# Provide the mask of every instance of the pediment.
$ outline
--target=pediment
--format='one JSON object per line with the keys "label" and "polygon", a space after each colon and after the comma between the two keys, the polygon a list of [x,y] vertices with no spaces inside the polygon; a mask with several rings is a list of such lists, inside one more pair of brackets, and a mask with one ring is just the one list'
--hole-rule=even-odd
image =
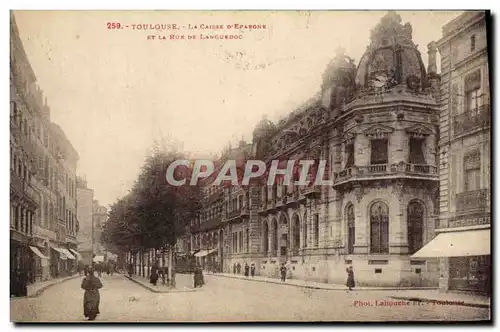
{"label": "pediment", "polygon": [[377,124],[364,130],[364,134],[369,137],[383,137],[387,136],[393,132],[394,128],[385,125]]}
{"label": "pediment", "polygon": [[413,136],[420,137],[431,135],[433,132],[431,129],[426,126],[418,124],[411,127],[405,129],[405,131],[409,134]]}

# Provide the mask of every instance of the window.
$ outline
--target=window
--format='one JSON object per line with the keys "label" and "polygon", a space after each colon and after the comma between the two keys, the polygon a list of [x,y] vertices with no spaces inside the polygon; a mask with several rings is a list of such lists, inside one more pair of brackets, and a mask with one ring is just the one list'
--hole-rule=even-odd
{"label": "window", "polygon": [[245,233],[246,239],[246,251],[249,252],[250,250],[250,242],[249,233],[249,229],[246,229],[246,235]]}
{"label": "window", "polygon": [[467,75],[466,76],[464,81],[465,97],[465,111],[468,112],[473,113],[479,109],[483,104],[483,95],[481,87],[481,70],[477,70]]}
{"label": "window", "polygon": [[470,38],[470,51],[473,52],[475,51],[476,47],[476,36],[474,35],[473,34]]}
{"label": "window", "polygon": [[276,219],[273,220],[272,230],[273,234],[272,235],[272,247],[273,255],[275,255],[277,251],[278,245],[278,227]]}
{"label": "window", "polygon": [[424,148],[425,139],[419,138],[410,138],[409,143],[409,163],[412,164],[419,164],[423,165],[427,163],[426,162],[424,152]]}
{"label": "window", "polygon": [[408,248],[409,254],[413,254],[419,250],[423,245],[423,238],[424,216],[424,209],[423,205],[416,201],[412,201],[408,206],[407,217],[407,224],[408,230],[407,234],[408,238]]}
{"label": "window", "polygon": [[318,247],[319,243],[319,218],[317,214],[315,214],[314,217],[314,246],[317,247]]}
{"label": "window", "polygon": [[371,141],[371,163],[372,165],[379,164],[387,164],[388,162],[388,140],[386,139],[374,139],[372,140]]}
{"label": "window", "polygon": [[307,217],[307,213],[304,214],[303,225],[303,248],[307,248],[308,236],[308,231],[307,227],[308,227]]}
{"label": "window", "polygon": [[299,217],[296,215],[294,215],[293,228],[293,248],[294,250],[298,250],[300,247],[300,224]]}
{"label": "window", "polygon": [[389,230],[389,220],[388,209],[387,205],[381,202],[376,202],[371,206],[370,213],[370,253],[388,254],[389,252],[388,240]]}
{"label": "window", "polygon": [[345,167],[347,168],[354,165],[355,164],[354,149],[354,144],[351,143],[346,146],[346,163]]}
{"label": "window", "polygon": [[355,221],[354,206],[351,204],[349,204],[346,209],[347,229],[347,253],[350,254],[354,253],[355,235]]}
{"label": "window", "polygon": [[464,157],[464,171],[465,177],[464,182],[465,191],[472,191],[477,190],[481,188],[481,167],[480,154],[479,149],[473,152],[468,154]]}
{"label": "window", "polygon": [[244,244],[243,239],[243,233],[241,230],[239,233],[239,252],[243,252],[244,251],[243,244]]}
{"label": "window", "polygon": [[269,229],[267,221],[264,221],[263,224],[263,237],[262,235],[263,243],[263,252],[267,254],[269,250]]}

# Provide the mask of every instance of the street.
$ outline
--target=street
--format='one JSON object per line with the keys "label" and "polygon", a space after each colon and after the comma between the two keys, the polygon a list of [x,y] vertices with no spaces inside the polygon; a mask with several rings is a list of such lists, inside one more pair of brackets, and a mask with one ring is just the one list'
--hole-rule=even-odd
{"label": "street", "polygon": [[[101,292],[100,314],[95,322],[210,322],[267,321],[423,321],[445,320],[452,321],[489,319],[489,309],[449,305],[422,304],[418,305],[389,305],[398,301],[389,299],[398,291],[340,291],[314,290],[290,286],[240,280],[209,275],[205,276],[206,286],[193,292],[167,293],[154,293],[127,279],[123,275],[117,274],[113,276],[104,275],[101,279],[104,286]],[[11,299],[11,320],[18,322],[85,322],[82,311],[83,290],[80,288],[81,278],[76,278],[54,286],[48,289],[37,298]],[[181,274],[178,278],[189,278]]]}

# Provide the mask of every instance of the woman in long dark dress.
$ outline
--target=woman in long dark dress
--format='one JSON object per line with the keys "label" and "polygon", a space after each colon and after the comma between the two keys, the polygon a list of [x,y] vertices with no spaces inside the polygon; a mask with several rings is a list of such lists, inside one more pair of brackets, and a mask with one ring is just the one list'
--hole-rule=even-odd
{"label": "woman in long dark dress", "polygon": [[346,286],[350,289],[348,290],[352,290],[353,286],[354,288],[355,286],[354,274],[353,269],[351,265],[350,267],[346,269],[347,275],[348,275],[347,278]]}
{"label": "woman in long dark dress", "polygon": [[103,287],[100,279],[95,276],[93,268],[89,268],[87,277],[84,278],[82,282],[81,288],[85,290],[83,302],[84,310],[84,316],[89,318],[87,320],[95,320],[96,316],[100,313],[99,308],[100,298],[99,289]]}

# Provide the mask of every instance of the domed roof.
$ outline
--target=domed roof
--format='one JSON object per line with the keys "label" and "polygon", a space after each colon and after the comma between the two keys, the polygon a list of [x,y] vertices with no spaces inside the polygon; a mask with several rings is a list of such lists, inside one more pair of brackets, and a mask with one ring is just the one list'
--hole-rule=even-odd
{"label": "domed roof", "polygon": [[427,83],[425,68],[422,61],[420,53],[417,48],[412,39],[412,27],[410,23],[402,24],[400,15],[394,12],[388,12],[371,32],[371,41],[359,63],[356,76],[356,82],[366,89],[373,84],[388,85],[405,84],[410,81],[420,87],[425,87]]}
{"label": "domed roof", "polygon": [[335,58],[330,62],[322,76],[323,80],[321,89],[322,93],[321,100],[322,106],[326,109],[333,110],[343,103],[348,102],[351,97],[353,97],[353,93],[355,89],[355,83],[356,67],[354,63],[354,60],[345,55],[343,49],[339,48],[337,50]]}
{"label": "domed roof", "polygon": [[266,115],[263,115],[262,118],[256,126],[253,132],[253,135],[254,139],[259,138],[265,137],[267,136],[274,131],[276,127],[275,126],[270,120],[268,120]]}
{"label": "domed roof", "polygon": [[323,79],[322,84],[322,90],[323,90],[334,84],[337,85],[346,85],[351,83],[349,80],[349,74],[356,71],[356,66],[353,60],[344,54],[344,50],[340,47],[336,52],[336,56],[331,60],[322,76]]}

